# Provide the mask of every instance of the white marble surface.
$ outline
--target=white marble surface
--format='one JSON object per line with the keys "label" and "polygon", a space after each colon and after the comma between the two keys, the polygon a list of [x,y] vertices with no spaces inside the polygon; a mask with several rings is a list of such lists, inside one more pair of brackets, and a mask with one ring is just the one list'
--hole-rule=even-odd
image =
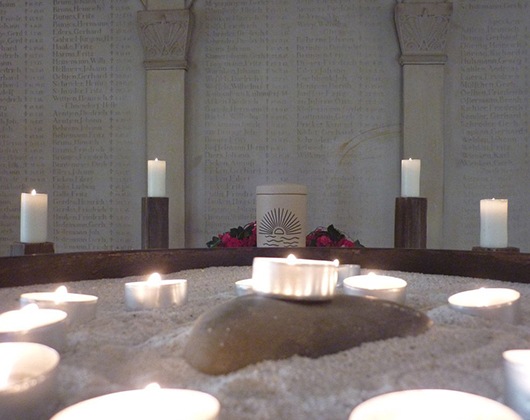
{"label": "white marble surface", "polygon": [[[61,409],[82,400],[116,391],[141,388],[155,381],[164,387],[187,388],[208,392],[219,399],[222,406],[221,419],[346,419],[353,408],[362,401],[377,395],[395,390],[421,388],[446,388],[475,393],[501,402],[503,394],[502,369],[502,350],[530,347],[530,309],[526,303],[530,298],[530,285],[459,277],[383,271],[379,272],[403,278],[408,282],[407,304],[428,314],[435,324],[430,331],[417,337],[392,339],[370,343],[336,354],[314,359],[295,357],[281,361],[266,361],[227,375],[215,377],[199,373],[189,366],[181,356],[193,321],[203,312],[236,296],[234,281],[250,277],[251,267],[226,267],[191,270],[163,276],[163,278],[188,278],[188,302],[183,306],[171,309],[131,312],[125,310],[124,283],[142,279],[138,277],[66,283],[71,292],[99,295],[98,311],[95,319],[70,331],[66,350],[61,353],[57,394],[42,418],[46,419]],[[522,324],[510,325],[484,320],[455,312],[447,303],[447,297],[457,292],[475,287],[512,287],[522,294]],[[57,284],[0,289],[0,313],[17,307],[19,295],[24,292],[55,290]]]}

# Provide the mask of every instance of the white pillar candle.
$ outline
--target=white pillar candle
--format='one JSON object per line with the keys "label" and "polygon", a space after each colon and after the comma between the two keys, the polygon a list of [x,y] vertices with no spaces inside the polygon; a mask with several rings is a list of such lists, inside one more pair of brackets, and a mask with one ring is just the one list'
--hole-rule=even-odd
{"label": "white pillar candle", "polygon": [[421,159],[411,159],[405,159],[401,161],[401,197],[420,197],[420,183]]}
{"label": "white pillar candle", "polygon": [[148,160],[148,197],[166,197],[166,161],[156,159],[154,160]]}
{"label": "white pillar candle", "polygon": [[35,343],[0,343],[0,419],[42,419],[42,413],[53,401],[57,383],[56,378],[60,357],[56,350],[44,345]]}
{"label": "white pillar candle", "polygon": [[448,301],[451,307],[463,313],[515,324],[519,321],[520,293],[515,290],[506,288],[482,288],[461,292],[453,295],[449,297]]}
{"label": "white pillar candle", "polygon": [[57,350],[62,350],[66,344],[66,322],[67,314],[63,311],[55,309],[40,309],[34,304],[25,307],[19,310],[13,310],[0,314],[0,342],[32,342],[44,344]]}
{"label": "white pillar candle", "polygon": [[20,242],[25,243],[42,243],[47,241],[47,216],[48,198],[47,194],[37,193],[34,189],[30,194],[26,193],[21,194],[20,232]]}
{"label": "white pillar candle", "polygon": [[508,200],[504,199],[494,199],[484,199],[480,201],[480,246],[486,248],[506,248],[508,245],[508,231],[507,227],[508,209]]}
{"label": "white pillar candle", "polygon": [[42,309],[58,309],[67,313],[67,323],[70,325],[76,325],[81,324],[95,318],[98,298],[95,296],[83,294],[69,293],[65,286],[60,286],[53,292],[41,292],[25,293],[20,296],[20,306],[24,307],[29,304],[37,304]]}
{"label": "white pillar candle", "polygon": [[397,302],[398,303],[404,303],[407,283],[406,281],[400,278],[389,276],[378,275],[374,273],[370,273],[367,275],[360,275],[346,278],[343,283],[344,293],[350,295],[369,297]]}
{"label": "white pillar candle", "polygon": [[158,273],[154,273],[148,277],[148,281],[130,282],[125,284],[125,296],[126,308],[129,310],[135,310],[152,309],[180,305],[186,302],[187,296],[187,280],[183,279],[176,279],[162,280]]}
{"label": "white pillar candle", "polygon": [[53,416],[51,420],[90,420],[104,418],[168,420],[172,419],[191,420],[213,420],[219,418],[220,404],[216,398],[209,394],[195,390],[160,388],[150,386],[140,390],[132,390],[109,394],[83,401],[66,408]]}
{"label": "white pillar candle", "polygon": [[291,255],[287,258],[277,258],[257,257],[253,259],[252,274],[252,287],[255,292],[287,299],[302,300],[330,300],[334,294],[338,277],[337,270],[339,264],[338,260],[330,261],[299,259]]}
{"label": "white pillar candle", "polygon": [[530,349],[515,349],[503,352],[504,393],[504,402],[513,409],[525,419],[530,419]]}
{"label": "white pillar candle", "polygon": [[427,419],[444,420],[452,419],[511,420],[522,420],[518,414],[508,407],[496,401],[477,395],[458,391],[443,389],[417,389],[386,393],[367,400],[355,407],[349,416],[349,420],[423,420]]}

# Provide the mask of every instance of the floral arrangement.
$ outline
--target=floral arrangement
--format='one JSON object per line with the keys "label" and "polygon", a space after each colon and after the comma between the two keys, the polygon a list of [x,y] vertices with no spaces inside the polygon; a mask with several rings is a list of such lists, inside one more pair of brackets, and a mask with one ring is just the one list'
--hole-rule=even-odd
{"label": "floral arrangement", "polygon": [[[228,231],[215,236],[206,244],[208,248],[225,247],[229,248],[246,247],[252,247],[256,246],[256,221],[248,223],[244,226],[239,226],[236,228],[232,228]],[[309,233],[306,237],[306,247],[346,247],[350,248],[357,247],[363,247],[358,240],[352,241],[343,233],[331,224],[327,228],[323,227],[319,227]]]}
{"label": "floral arrangement", "polygon": [[327,228],[319,227],[309,233],[306,237],[306,247],[346,247],[350,248],[357,247],[363,247],[358,240],[352,241],[343,233],[339,230],[335,228],[333,224],[330,224]]}
{"label": "floral arrangement", "polygon": [[220,234],[211,238],[213,239],[207,243],[207,248],[224,247],[228,247],[232,248],[241,247],[251,247],[256,246],[256,221],[248,223],[244,226],[239,226],[236,228],[232,228],[227,232]]}

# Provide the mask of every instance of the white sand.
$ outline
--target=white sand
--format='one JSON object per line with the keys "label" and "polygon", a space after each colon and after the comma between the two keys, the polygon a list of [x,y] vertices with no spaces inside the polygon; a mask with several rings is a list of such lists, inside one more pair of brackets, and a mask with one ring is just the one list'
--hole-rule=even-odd
{"label": "white sand", "polygon": [[[445,388],[475,393],[501,402],[503,394],[502,351],[515,348],[530,348],[530,308],[525,307],[530,295],[530,285],[459,277],[396,272],[381,272],[404,278],[408,283],[406,304],[428,314],[435,324],[430,331],[417,337],[392,339],[370,343],[336,354],[314,359],[295,357],[281,361],[267,361],[224,376],[211,376],[200,373],[189,366],[181,356],[193,321],[202,313],[213,306],[235,297],[234,281],[250,277],[251,267],[230,267],[189,270],[163,278],[188,278],[188,304],[167,310],[129,312],[125,310],[123,283],[146,278],[109,279],[66,283],[70,291],[97,295],[99,299],[97,318],[69,332],[68,347],[61,355],[57,397],[42,418],[46,419],[64,407],[89,398],[117,391],[140,388],[156,381],[164,387],[196,389],[210,393],[219,399],[222,406],[221,419],[345,419],[357,404],[376,395],[396,390],[420,388]],[[461,314],[448,307],[447,299],[451,294],[479,287],[511,287],[522,293],[522,323],[516,326]],[[18,308],[18,297],[22,292],[55,290],[57,284],[0,289],[0,312]]]}

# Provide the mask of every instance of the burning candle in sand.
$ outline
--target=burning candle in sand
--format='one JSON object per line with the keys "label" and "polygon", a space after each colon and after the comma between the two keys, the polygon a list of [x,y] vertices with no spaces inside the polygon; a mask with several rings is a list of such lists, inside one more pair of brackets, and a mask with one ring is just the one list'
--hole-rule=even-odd
{"label": "burning candle in sand", "polygon": [[360,275],[361,269],[360,265],[354,264],[340,264],[338,268],[338,280],[337,285],[340,286],[342,285],[344,280],[348,277],[350,277]]}
{"label": "burning candle in sand", "polygon": [[503,352],[504,391],[504,402],[513,409],[525,419],[530,419],[530,349],[514,349]]}
{"label": "burning candle in sand", "polygon": [[193,420],[213,420],[219,418],[220,404],[216,398],[209,394],[195,390],[162,388],[154,383],[143,389],[126,391],[109,394],[83,401],[66,408],[53,416],[51,420],[86,420],[100,418],[108,418],[110,414],[120,418],[131,419],[168,420],[172,419]]}
{"label": "burning candle in sand", "polygon": [[252,276],[252,286],[254,291],[260,293],[281,298],[300,300],[327,300],[332,298],[337,283],[339,262],[336,260],[332,261],[300,259],[291,254],[286,258],[279,258],[257,257],[253,259]]}
{"label": "burning candle in sand", "polygon": [[360,275],[346,278],[343,283],[344,293],[350,295],[370,297],[392,301],[399,303],[404,303],[405,301],[407,282],[400,278],[390,276],[378,275],[372,272],[365,275]]}
{"label": "burning candle in sand", "polygon": [[25,293],[20,296],[20,301],[21,307],[34,303],[43,309],[60,309],[68,314],[67,320],[68,324],[73,325],[80,324],[89,321],[95,317],[98,298],[95,296],[83,294],[69,293],[65,285],[59,287],[53,292],[41,292]]}
{"label": "burning candle in sand", "polygon": [[185,303],[187,298],[187,280],[183,279],[178,279],[162,280],[160,274],[154,273],[149,276],[147,281],[125,283],[125,299],[127,309],[132,310],[152,309],[179,305]]}
{"label": "burning candle in sand", "polygon": [[44,345],[35,343],[0,343],[0,418],[5,419],[34,419],[41,418],[42,411],[50,402],[56,389],[56,372],[60,357],[56,350]]}
{"label": "burning candle in sand", "polygon": [[354,408],[350,415],[348,420],[417,420],[434,419],[438,420],[455,419],[470,419],[493,420],[499,419],[508,420],[522,420],[518,414],[508,407],[496,401],[481,396],[463,392],[443,389],[418,389],[387,393],[377,396],[365,401]]}
{"label": "burning candle in sand", "polygon": [[235,282],[235,286],[237,295],[241,296],[254,293],[252,285],[252,279],[242,279],[244,280],[239,280]]}
{"label": "burning candle in sand", "polygon": [[41,309],[35,304],[30,304],[19,310],[13,310],[0,314],[0,342],[32,342],[44,344],[57,350],[61,350],[66,345],[66,320],[67,316],[66,312],[56,309]]}
{"label": "burning candle in sand", "polygon": [[515,290],[506,288],[482,288],[461,292],[453,295],[449,297],[448,301],[451,307],[463,313],[515,324],[519,321],[520,293]]}

